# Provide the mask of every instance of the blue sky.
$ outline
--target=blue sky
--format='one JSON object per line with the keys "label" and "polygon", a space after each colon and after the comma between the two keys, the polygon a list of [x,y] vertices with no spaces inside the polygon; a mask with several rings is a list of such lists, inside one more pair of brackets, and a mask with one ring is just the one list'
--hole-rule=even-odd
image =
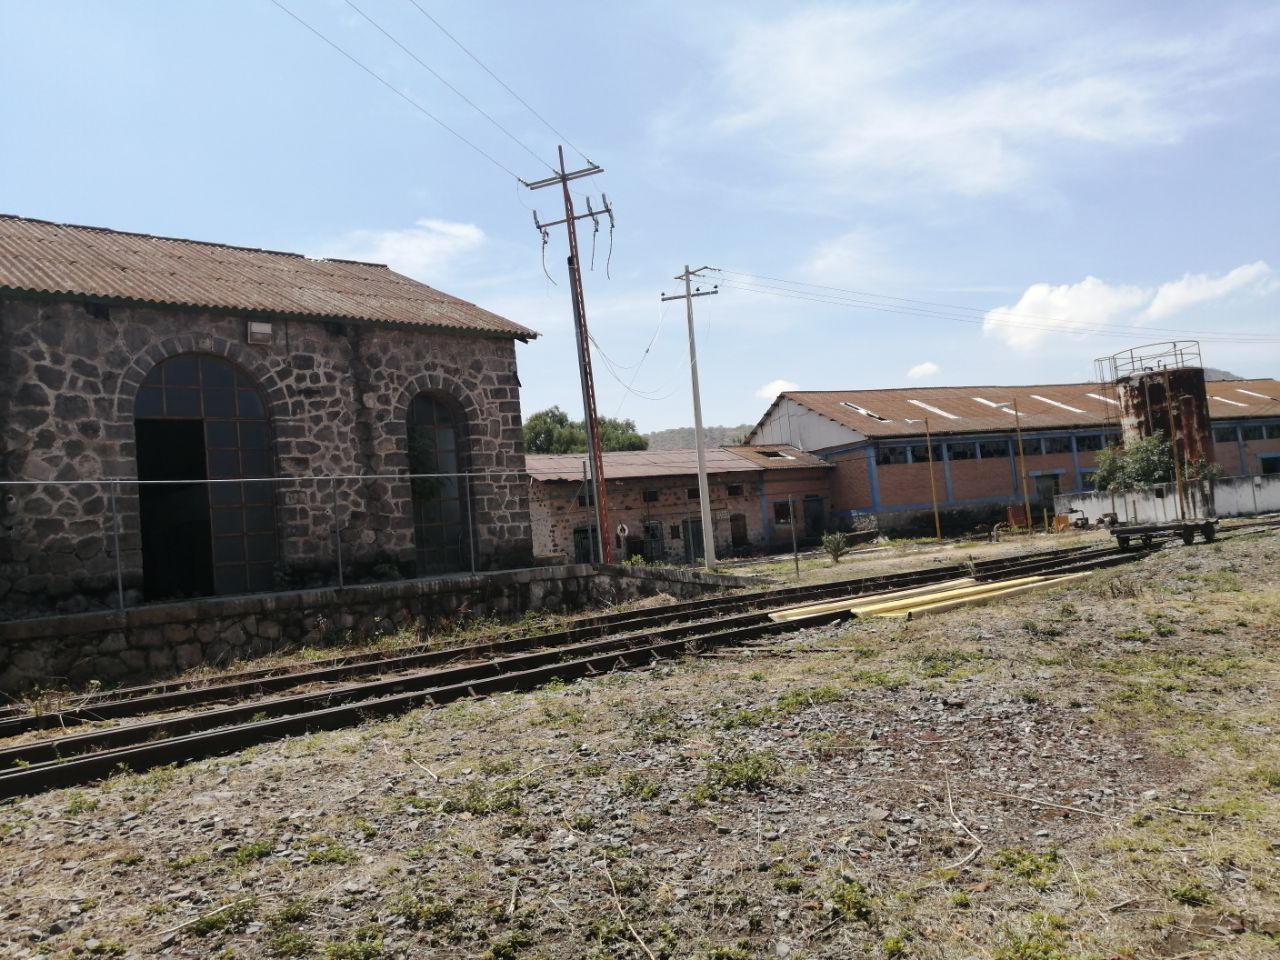
{"label": "blue sky", "polygon": [[[721,294],[696,300],[705,423],[755,422],[779,386],[825,389],[1090,380],[1094,358],[1155,340],[1200,339],[1206,364],[1249,376],[1280,376],[1280,9],[1274,3],[627,3],[417,3],[606,173],[575,184],[578,195],[607,193],[619,218],[606,278],[607,226],[585,282],[601,414],[633,418],[643,431],[692,424],[683,304],[659,304],[685,263],[720,267]],[[266,0],[10,0],[1,4],[0,212],[318,255],[374,259],[538,329],[544,336],[519,350],[525,414],[556,404],[580,414],[562,229],[551,231],[545,275],[531,208],[547,220],[561,216],[555,191],[528,192],[514,179],[545,177],[560,139],[406,0],[278,0],[489,155],[486,160]],[[470,107],[363,18],[356,6],[494,119]]]}

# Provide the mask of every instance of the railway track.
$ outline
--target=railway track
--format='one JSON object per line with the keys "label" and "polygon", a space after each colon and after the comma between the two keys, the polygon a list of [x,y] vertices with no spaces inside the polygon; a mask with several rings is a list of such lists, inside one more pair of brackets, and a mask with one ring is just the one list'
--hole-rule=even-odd
{"label": "railway track", "polygon": [[[133,772],[225,753],[274,739],[342,727],[412,709],[502,691],[531,689],[555,678],[569,680],[648,663],[712,647],[742,643],[802,628],[798,624],[772,621],[767,613],[789,606],[923,586],[966,575],[987,582],[1039,573],[1089,570],[1139,560],[1145,552],[1119,553],[1110,546],[1071,548],[1019,557],[935,567],[892,575],[691,601],[650,610],[583,617],[561,630],[542,635],[496,638],[461,648],[345,658],[292,670],[249,671],[189,689],[168,684],[114,691],[54,717],[7,716],[0,720],[0,736],[10,736],[52,725],[68,728],[62,735],[0,748],[0,799],[93,781],[125,769]],[[71,733],[88,722],[142,717],[136,721]],[[842,619],[847,613],[837,611],[824,619],[804,621],[803,627]],[[155,714],[198,707],[187,713]],[[310,686],[301,693],[276,694]]]}

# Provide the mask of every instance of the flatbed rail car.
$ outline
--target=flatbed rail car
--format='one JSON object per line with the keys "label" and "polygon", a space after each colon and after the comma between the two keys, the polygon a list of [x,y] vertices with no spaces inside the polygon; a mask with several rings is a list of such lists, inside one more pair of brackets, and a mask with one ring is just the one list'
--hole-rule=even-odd
{"label": "flatbed rail car", "polygon": [[1180,536],[1186,545],[1192,545],[1198,532],[1205,542],[1211,542],[1216,538],[1218,521],[1216,518],[1205,518],[1201,517],[1151,523],[1122,524],[1111,527],[1109,532],[1115,539],[1119,550],[1127,550],[1134,539],[1140,539],[1144,546],[1150,546],[1155,537]]}

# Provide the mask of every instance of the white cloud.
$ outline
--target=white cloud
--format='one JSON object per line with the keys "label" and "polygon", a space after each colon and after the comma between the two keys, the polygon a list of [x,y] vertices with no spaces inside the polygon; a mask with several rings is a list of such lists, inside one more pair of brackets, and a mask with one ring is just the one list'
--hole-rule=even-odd
{"label": "white cloud", "polygon": [[356,230],[326,246],[320,255],[386,264],[393,270],[430,284],[438,284],[440,275],[446,273],[465,256],[485,245],[486,239],[484,231],[476,225],[429,218],[416,220],[413,228],[385,230]]}
{"label": "white cloud", "polygon": [[975,196],[1024,189],[1068,146],[1125,148],[1176,143],[1194,128],[1215,121],[1203,95],[1210,87],[1236,82],[1237,47],[1247,41],[1248,31],[1229,25],[1212,34],[1163,39],[1123,34],[1123,27],[1102,25],[1082,32],[1074,14],[1001,8],[901,4],[794,8],[776,19],[748,22],[728,34],[716,75],[724,102],[712,124],[722,135],[758,138],[756,149],[770,151],[789,168],[813,167],[826,177],[826,188],[862,196],[930,189]]}
{"label": "white cloud", "polygon": [[1220,300],[1240,291],[1272,292],[1272,270],[1262,260],[1235,268],[1217,279],[1205,274],[1188,275],[1154,288],[1130,285],[1112,285],[1090,275],[1076,284],[1056,285],[1041,283],[1030,286],[1016,303],[987,312],[983,322],[984,334],[1000,339],[1015,350],[1028,351],[1045,341],[1066,336],[1081,336],[1114,325],[1123,325],[1136,328],[1147,322],[1164,318],[1199,304]]}
{"label": "white cloud", "polygon": [[771,402],[781,393],[790,391],[799,390],[799,385],[784,379],[776,379],[762,386],[755,391],[755,396],[767,402]]}
{"label": "white cloud", "polygon": [[939,366],[930,360],[911,366],[906,375],[910,379],[915,380],[935,376],[940,370]]}
{"label": "white cloud", "polygon": [[1255,285],[1271,276],[1272,271],[1264,261],[1258,261],[1235,268],[1220,278],[1214,279],[1205,274],[1186,275],[1180,280],[1161,284],[1146,312],[1149,319],[1158,320],[1176,313],[1196,304],[1217,299],[1237,290]]}

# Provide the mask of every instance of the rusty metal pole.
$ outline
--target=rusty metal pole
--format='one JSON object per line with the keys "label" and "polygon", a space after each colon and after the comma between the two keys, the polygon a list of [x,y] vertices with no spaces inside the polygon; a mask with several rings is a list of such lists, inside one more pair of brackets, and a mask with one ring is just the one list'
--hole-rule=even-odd
{"label": "rusty metal pole", "polygon": [[1019,483],[1023,501],[1025,518],[1028,534],[1032,533],[1032,517],[1030,512],[1024,449],[1019,413],[1016,398],[1012,402],[1015,419],[1015,429],[1017,438]]}
{"label": "rusty metal pole", "polygon": [[612,224],[612,212],[606,201],[604,211],[593,211],[588,202],[588,213],[575,216],[569,185],[570,180],[602,172],[601,168],[593,164],[581,170],[570,172],[565,167],[563,145],[558,148],[559,170],[555,176],[534,182],[525,182],[525,186],[535,190],[558,183],[562,188],[565,217],[559,221],[541,223],[534,213],[535,224],[546,237],[546,227],[566,224],[569,245],[568,268],[584,410],[584,418],[592,471],[592,483],[594,488],[597,537],[602,563],[613,563],[613,545],[612,532],[608,530],[608,516],[605,494],[603,460],[599,434],[585,305],[578,253],[576,221],[584,217],[594,218],[602,212],[608,214]]}
{"label": "rusty metal pole", "polygon": [[932,503],[935,522],[935,535],[937,540],[941,541],[942,537],[941,531],[938,499],[936,489],[934,459],[934,450],[931,440],[931,435],[928,417],[926,415],[924,422],[928,455],[929,471]]}
{"label": "rusty metal pole", "polygon": [[791,531],[793,547],[793,556],[796,578],[800,579],[800,571],[798,553],[798,543],[796,531],[796,519],[794,511],[793,498],[790,494],[788,497],[789,515],[789,521],[791,525]]}

